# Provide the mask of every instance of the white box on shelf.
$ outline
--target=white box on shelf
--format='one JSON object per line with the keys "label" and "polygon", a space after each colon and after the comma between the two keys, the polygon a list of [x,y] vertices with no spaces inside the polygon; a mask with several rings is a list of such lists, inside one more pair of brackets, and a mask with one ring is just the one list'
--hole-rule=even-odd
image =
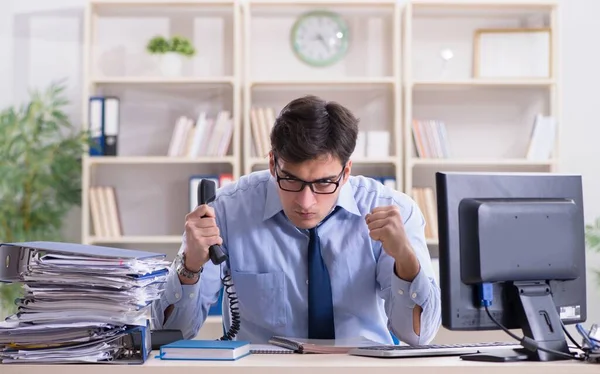
{"label": "white box on shelf", "polygon": [[375,131],[367,131],[367,137],[366,158],[380,158],[389,157],[390,153],[389,151],[390,145],[390,132],[383,130],[379,130]]}
{"label": "white box on shelf", "polygon": [[359,131],[357,135],[357,137],[355,149],[351,157],[352,159],[356,159],[360,160],[365,158],[366,156],[367,135],[365,131]]}

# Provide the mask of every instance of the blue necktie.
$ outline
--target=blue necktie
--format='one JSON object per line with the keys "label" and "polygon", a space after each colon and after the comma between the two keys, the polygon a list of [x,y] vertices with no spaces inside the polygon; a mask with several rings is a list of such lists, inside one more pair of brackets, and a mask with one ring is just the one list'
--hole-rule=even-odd
{"label": "blue necktie", "polygon": [[[308,337],[314,339],[335,339],[335,332],[331,286],[329,274],[321,254],[321,249],[320,240],[317,231],[318,226],[309,230],[310,236],[308,254]],[[332,216],[337,210],[337,208],[327,217],[319,225]]]}

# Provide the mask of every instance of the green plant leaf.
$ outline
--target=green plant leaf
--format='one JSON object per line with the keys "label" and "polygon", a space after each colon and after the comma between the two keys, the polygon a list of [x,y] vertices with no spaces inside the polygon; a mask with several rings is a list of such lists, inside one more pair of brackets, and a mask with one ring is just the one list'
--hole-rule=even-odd
{"label": "green plant leaf", "polygon": [[168,39],[161,36],[156,36],[151,39],[147,44],[146,49],[149,53],[154,54],[163,54],[169,52],[173,52],[189,57],[195,56],[196,51],[191,42],[186,38],[182,36],[176,35]]}
{"label": "green plant leaf", "polygon": [[[31,90],[29,101],[19,106],[11,106],[0,111],[0,181],[0,240],[7,242],[42,240],[60,241],[64,219],[69,210],[80,204],[81,186],[81,159],[88,146],[93,144],[89,131],[77,129],[70,121],[65,109],[69,102],[66,97],[66,80],[53,82],[43,90]],[[0,305],[4,310],[11,309],[15,298],[22,292],[19,284],[14,285],[0,285]]]}

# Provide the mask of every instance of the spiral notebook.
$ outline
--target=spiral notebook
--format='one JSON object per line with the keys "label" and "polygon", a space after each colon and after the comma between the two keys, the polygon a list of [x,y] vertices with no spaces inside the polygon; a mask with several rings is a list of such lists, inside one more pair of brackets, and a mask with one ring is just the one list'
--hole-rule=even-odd
{"label": "spiral notebook", "polygon": [[330,339],[322,339],[298,338],[278,336],[273,336],[268,342],[279,347],[286,348],[298,353],[319,353],[340,354],[344,354],[352,349],[367,346],[377,346],[382,344],[362,336],[346,338]]}
{"label": "spiral notebook", "polygon": [[281,347],[271,344],[250,344],[250,353],[253,354],[291,354],[296,352],[290,348]]}

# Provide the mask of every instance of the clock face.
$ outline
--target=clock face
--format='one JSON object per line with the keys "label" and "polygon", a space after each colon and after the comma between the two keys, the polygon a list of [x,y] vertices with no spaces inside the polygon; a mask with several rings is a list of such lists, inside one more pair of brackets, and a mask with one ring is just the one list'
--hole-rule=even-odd
{"label": "clock face", "polygon": [[299,59],[312,66],[328,66],[336,62],[345,55],[348,47],[348,29],[346,24],[340,16],[332,12],[324,11],[313,11],[300,16],[293,26],[291,33],[291,41],[294,52]]}

